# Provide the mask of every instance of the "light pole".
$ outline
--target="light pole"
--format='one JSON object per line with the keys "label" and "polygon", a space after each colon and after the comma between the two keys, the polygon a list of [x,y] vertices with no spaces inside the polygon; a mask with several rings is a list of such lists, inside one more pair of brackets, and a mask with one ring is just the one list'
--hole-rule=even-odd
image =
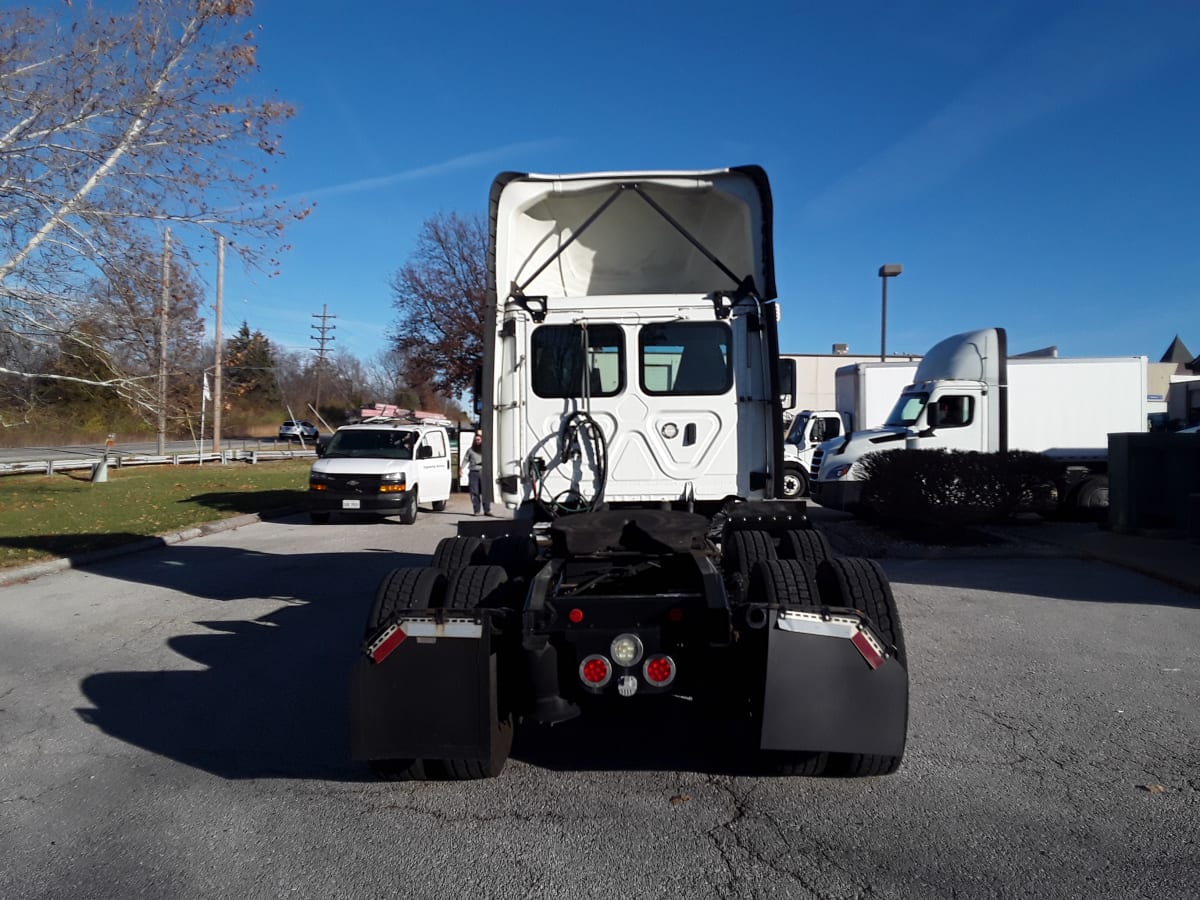
{"label": "light pole", "polygon": [[902,264],[886,264],[879,267],[878,274],[882,282],[881,329],[881,352],[880,356],[881,362],[886,360],[886,337],[887,315],[887,284],[889,278],[899,276],[902,272]]}

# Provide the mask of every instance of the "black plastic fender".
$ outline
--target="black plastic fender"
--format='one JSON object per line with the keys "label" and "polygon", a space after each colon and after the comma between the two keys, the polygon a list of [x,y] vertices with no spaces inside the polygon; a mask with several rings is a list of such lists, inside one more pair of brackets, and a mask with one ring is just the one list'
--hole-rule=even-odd
{"label": "black plastic fender", "polygon": [[769,618],[760,742],[762,750],[850,753],[900,757],[905,750],[908,716],[908,672],[870,631],[852,640],[866,625],[854,611],[827,611],[826,615],[771,609]]}

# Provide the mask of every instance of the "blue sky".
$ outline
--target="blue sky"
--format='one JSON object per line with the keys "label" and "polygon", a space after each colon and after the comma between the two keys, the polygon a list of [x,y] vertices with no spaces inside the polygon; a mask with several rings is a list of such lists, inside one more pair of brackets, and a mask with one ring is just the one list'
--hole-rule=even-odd
{"label": "blue sky", "polygon": [[772,181],[783,352],[826,353],[835,341],[870,355],[880,348],[880,264],[900,262],[905,272],[888,286],[888,351],[921,352],[949,333],[993,325],[1007,327],[1013,353],[1057,344],[1063,356],[1144,354],[1157,361],[1176,333],[1200,354],[1200,9],[1193,3],[900,2],[847,4],[664,2],[581,4],[258,0],[260,92],[273,89],[299,109],[285,133],[286,160],[273,174],[282,194],[316,201],[313,215],[292,227],[281,275],[247,277],[235,263],[226,270],[225,334],[244,320],[287,349],[308,349],[322,304],[336,317],[333,348],[368,358],[383,348],[395,317],[387,281],[410,255],[422,221],[439,211],[483,214],[492,177],[500,171],[571,172],[763,165]]}

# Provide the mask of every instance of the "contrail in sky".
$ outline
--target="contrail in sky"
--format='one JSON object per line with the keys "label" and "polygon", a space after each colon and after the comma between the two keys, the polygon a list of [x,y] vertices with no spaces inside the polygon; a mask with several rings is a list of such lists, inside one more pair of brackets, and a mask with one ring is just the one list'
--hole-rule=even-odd
{"label": "contrail in sky", "polygon": [[537,141],[516,143],[460,156],[444,161],[371,178],[361,179],[318,188],[305,192],[297,193],[284,198],[283,202],[315,199],[379,189],[401,183],[444,174],[448,172],[474,167],[509,155],[525,155],[554,148],[562,143],[561,138]]}

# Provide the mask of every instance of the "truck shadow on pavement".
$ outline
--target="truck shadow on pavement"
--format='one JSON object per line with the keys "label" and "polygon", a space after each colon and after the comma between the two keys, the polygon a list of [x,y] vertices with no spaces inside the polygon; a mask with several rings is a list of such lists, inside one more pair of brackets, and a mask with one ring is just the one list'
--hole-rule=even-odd
{"label": "truck shadow on pavement", "polygon": [[[384,551],[279,555],[226,548],[174,545],[152,553],[123,557],[88,569],[97,576],[162,588],[161,598],[146,606],[146,622],[168,619],[166,645],[177,656],[167,669],[98,672],[83,678],[80,687],[91,706],[75,710],[83,721],[128,744],[227,779],[284,778],[359,781],[374,780],[365,765],[350,758],[350,675],[360,652],[364,624],[380,580],[393,568],[428,564],[428,556]],[[555,770],[686,770],[735,774],[743,771],[728,728],[718,729],[684,702],[640,703],[640,698],[613,713],[589,714],[557,727],[518,725],[512,758]],[[220,603],[220,613],[207,618],[172,617],[171,607],[186,604],[193,615],[199,600]],[[159,642],[162,630],[154,630],[146,643]]]}
{"label": "truck shadow on pavement", "polygon": [[170,616],[169,607],[184,599],[193,610],[197,598],[252,606],[247,617],[216,617],[195,621],[181,620],[165,643],[184,660],[168,670],[99,672],[82,679],[81,690],[93,706],[76,710],[81,718],[114,738],[228,779],[271,777],[363,780],[369,777],[366,767],[349,759],[349,676],[359,651],[365,621],[380,581],[390,569],[428,563],[428,556],[387,551],[279,555],[180,545],[150,554],[137,554],[91,568],[97,575],[165,588],[160,609],[147,608],[147,619]]}

